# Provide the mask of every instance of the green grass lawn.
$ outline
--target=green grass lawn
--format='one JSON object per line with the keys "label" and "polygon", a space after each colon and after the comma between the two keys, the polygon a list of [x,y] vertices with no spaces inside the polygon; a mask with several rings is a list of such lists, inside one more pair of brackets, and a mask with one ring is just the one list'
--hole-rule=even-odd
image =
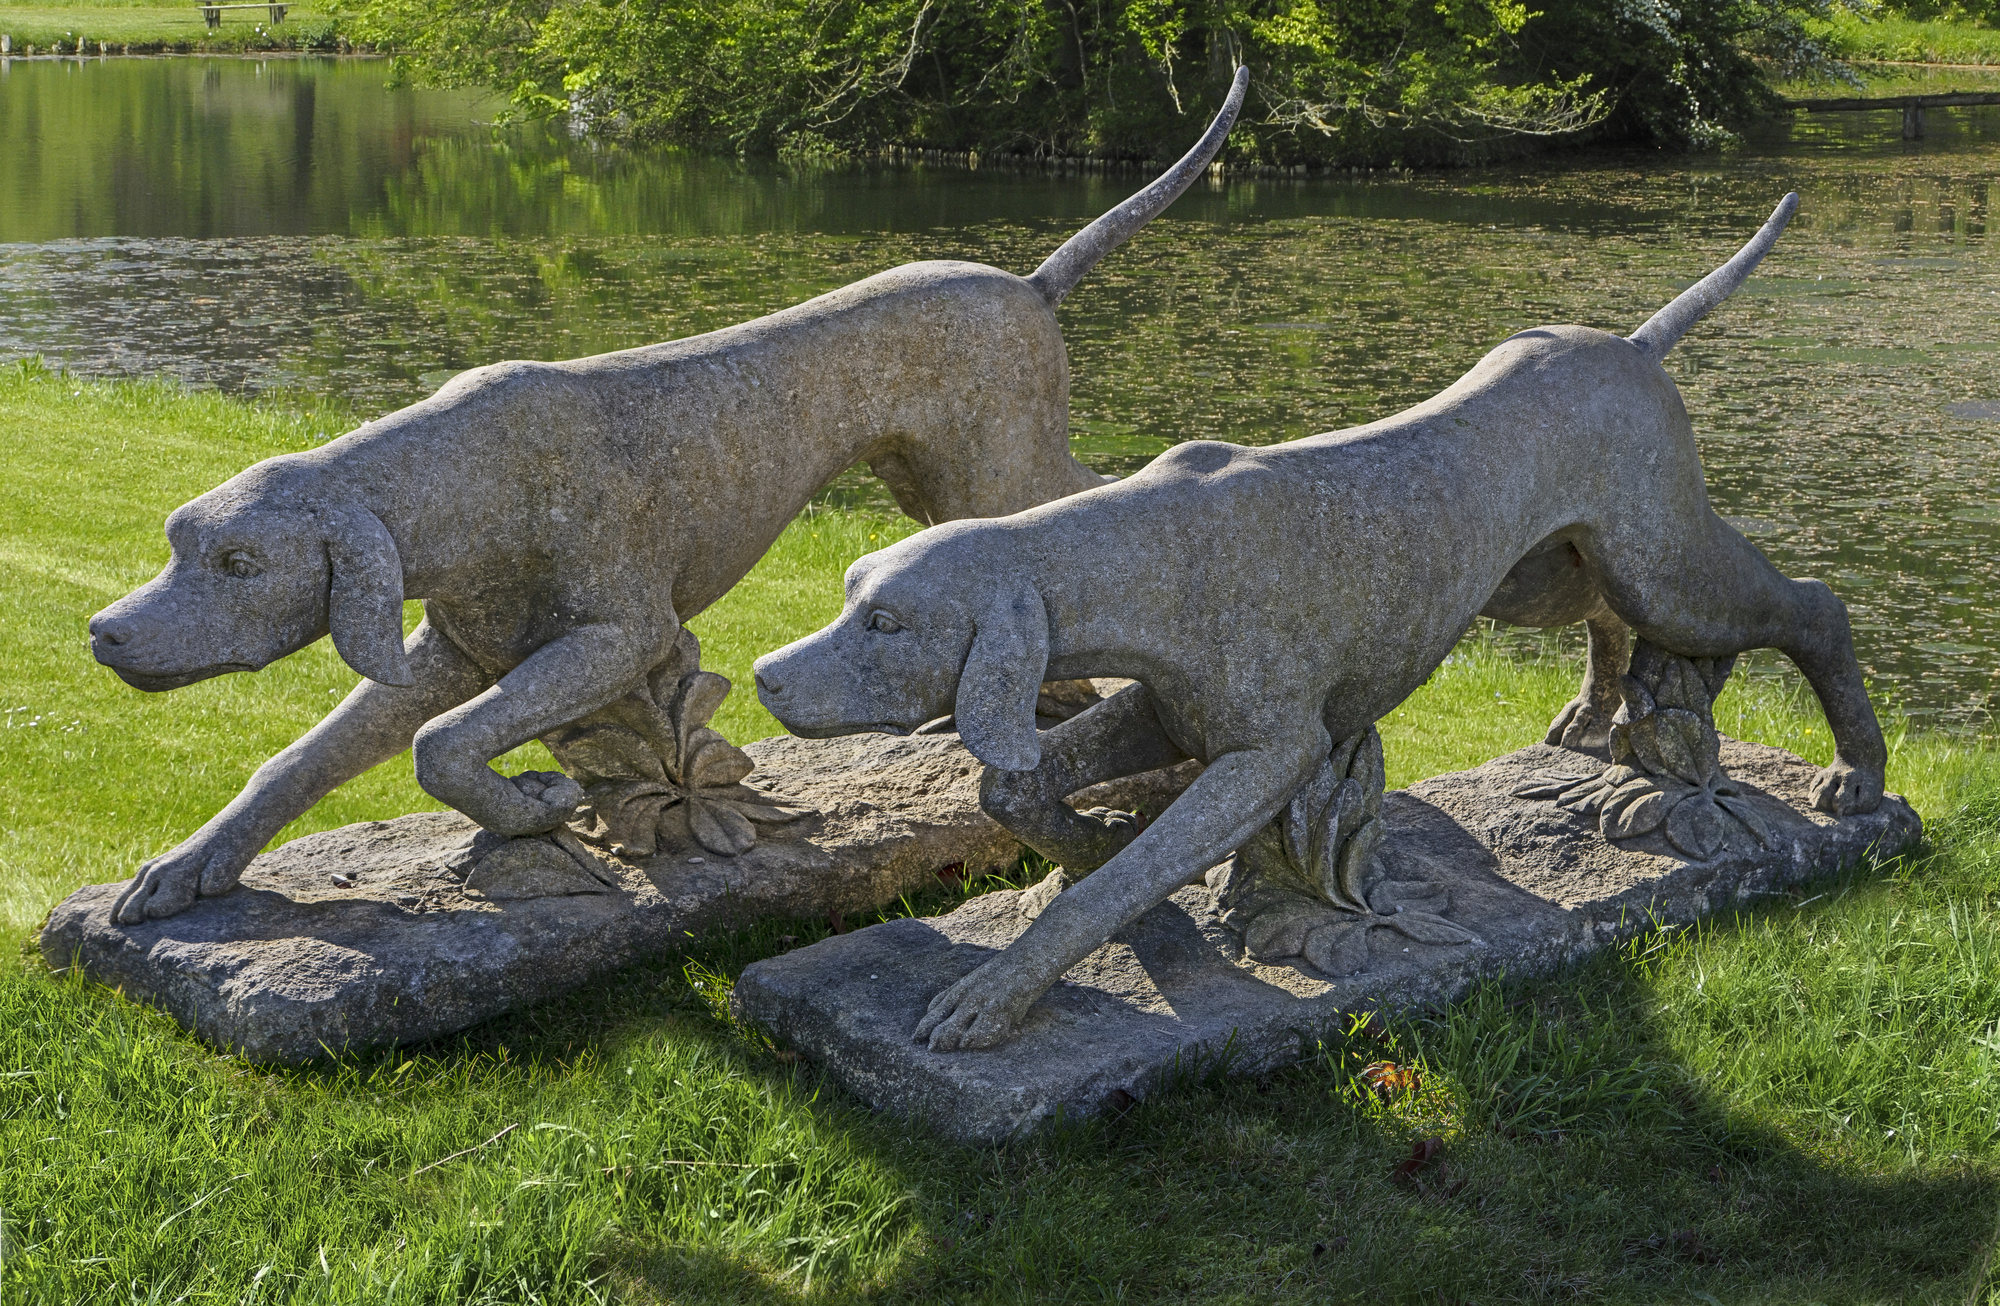
{"label": "green grass lawn", "polygon": [[1829,38],[1835,53],[1844,59],[1957,64],[2000,64],[2000,30],[1961,21],[1923,20],[1868,15],[1835,5],[1826,18],[1808,22],[1808,31]]}
{"label": "green grass lawn", "polygon": [[85,52],[95,57],[102,41],[115,55],[128,45],[132,52],[183,51],[224,52],[284,49],[333,49],[339,34],[338,15],[319,5],[291,5],[283,24],[272,25],[265,10],[225,10],[218,31],[210,33],[196,4],[121,3],[107,2],[60,5],[23,5],[0,3],[0,32],[10,35],[14,54],[23,54],[31,45],[37,53],[76,53],[78,40],[85,42]]}
{"label": "green grass lawn", "polygon": [[[2000,758],[1975,743],[1895,731],[1891,779],[1932,822],[1926,849],[1881,871],[1851,872],[1739,917],[1655,936],[1552,980],[1487,986],[1449,1013],[1405,1013],[1336,1039],[1316,1061],[1259,1079],[1186,1082],[1119,1118],[984,1152],[947,1147],[857,1106],[726,1019],[730,978],[787,936],[822,937],[825,923],[771,921],[438,1044],[301,1071],[265,1071],[202,1051],[165,1018],[76,979],[51,979],[31,950],[39,915],[77,884],[116,878],[190,831],[354,681],[324,643],[261,672],[146,697],[92,665],[84,640],[88,615],[155,572],[165,511],[251,462],[346,429],[340,412],[0,368],[7,493],[0,501],[0,707],[7,775],[0,794],[0,1196],[0,1302],[789,1302],[794,1301],[1987,1302],[2000,1207],[2000,944],[1989,908],[2000,891]],[[1573,687],[1574,664],[1473,640],[1383,726],[1394,784],[1529,742]],[[698,620],[709,665],[741,681],[754,654],[816,626],[835,610],[844,563],[910,528],[886,519],[826,511],[801,520],[729,599]],[[1825,758],[1825,725],[1787,675],[1743,675],[1717,708],[1724,730]],[[340,790],[284,836],[435,805],[415,789],[406,756]],[[1359,1074],[1380,1060],[1415,1068],[1415,1087],[1384,1099]],[[745,693],[719,719],[738,741],[771,728]],[[1412,1182],[1393,1171],[1427,1137],[1443,1148]],[[963,890],[941,889],[896,911],[946,909]]]}

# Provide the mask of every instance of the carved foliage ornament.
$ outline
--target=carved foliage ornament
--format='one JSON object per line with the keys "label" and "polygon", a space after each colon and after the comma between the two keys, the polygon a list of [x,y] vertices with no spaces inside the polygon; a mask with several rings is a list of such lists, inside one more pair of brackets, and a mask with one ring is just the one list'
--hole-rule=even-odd
{"label": "carved foliage ornament", "polygon": [[731,857],[756,846],[760,826],[781,825],[810,813],[806,805],[744,785],[755,762],[707,725],[730,691],[730,680],[699,668],[699,646],[693,634],[683,629],[671,653],[635,690],[605,708],[544,735],[543,741],[587,795],[571,826],[582,839],[628,857],[652,856],[663,838],[676,843],[683,833],[711,853]]}
{"label": "carved foliage ornament", "polygon": [[1544,770],[1514,792],[1517,797],[1546,800],[1597,820],[1602,834],[1609,839],[1631,839],[1659,831],[1680,853],[1697,860],[1712,858],[1733,842],[1747,838],[1766,848],[1775,841],[1771,827],[1720,767],[1720,739],[1713,722],[1712,707],[1733,666],[1734,658],[1692,659],[1668,653],[1642,639],[1635,642],[1630,671],[1620,679],[1622,705],[1614,719],[1610,742],[1612,765],[1597,774],[1582,777]]}
{"label": "carved foliage ornament", "polygon": [[1451,946],[1477,942],[1475,935],[1444,918],[1450,891],[1423,881],[1388,881],[1378,855],[1386,829],[1380,815],[1385,777],[1380,734],[1372,727],[1337,744],[1311,781],[1243,849],[1208,875],[1222,924],[1238,936],[1250,957],[1272,963],[1298,958],[1325,974],[1348,974],[1368,965],[1370,931],[1384,927],[1418,944]]}

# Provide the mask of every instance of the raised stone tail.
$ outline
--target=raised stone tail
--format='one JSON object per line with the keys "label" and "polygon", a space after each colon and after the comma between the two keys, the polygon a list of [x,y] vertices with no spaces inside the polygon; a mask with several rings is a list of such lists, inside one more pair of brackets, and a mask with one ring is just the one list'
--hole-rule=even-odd
{"label": "raised stone tail", "polygon": [[1796,211],[1800,199],[1797,192],[1786,194],[1759,232],[1728,261],[1665,306],[1627,338],[1655,361],[1662,360],[1684,333],[1728,298],[1746,279],[1772,247]]}
{"label": "raised stone tail", "polygon": [[1205,170],[1226,139],[1240,111],[1250,81],[1247,66],[1238,68],[1224,104],[1203,136],[1187,154],[1158,179],[1100,217],[1067,241],[1027,278],[1052,307],[1061,302],[1090,269],[1178,198]]}

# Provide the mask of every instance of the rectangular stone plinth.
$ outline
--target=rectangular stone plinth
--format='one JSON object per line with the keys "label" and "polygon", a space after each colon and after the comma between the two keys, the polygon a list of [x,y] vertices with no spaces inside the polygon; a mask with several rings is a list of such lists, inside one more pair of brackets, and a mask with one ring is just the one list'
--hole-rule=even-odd
{"label": "rectangular stone plinth", "polygon": [[1813,767],[1780,750],[1725,740],[1721,761],[1775,832],[1769,846],[1735,844],[1707,861],[1689,861],[1658,835],[1613,845],[1588,819],[1546,802],[1510,796],[1539,770],[1585,773],[1604,764],[1540,744],[1469,771],[1440,776],[1386,796],[1385,875],[1432,910],[1479,936],[1473,945],[1427,946],[1385,927],[1367,931],[1367,961],[1356,973],[1329,977],[1298,965],[1266,965],[1244,958],[1240,943],[1218,921],[1205,886],[1185,888],[1076,966],[1030,1013],[1017,1037],[995,1050],[935,1054],[909,1038],[932,997],[1018,937],[1029,925],[1011,891],[985,895],[940,918],[898,920],[833,938],[747,967],[734,989],[737,1012],[829,1071],[844,1088],[870,1104],[927,1123],[953,1141],[994,1144],[1055,1118],[1086,1118],[1125,1098],[1142,1098],[1172,1072],[1226,1063],[1233,1072],[1257,1072],[1296,1058],[1357,1011],[1390,1011],[1455,999],[1483,976],[1542,974],[1656,925],[1684,923],[1788,889],[1856,861],[1895,855],[1920,837],[1921,822],[1905,801],[1892,795],[1872,814],[1835,819],[1810,809]]}
{"label": "rectangular stone plinth", "polygon": [[[871,735],[822,742],[776,737],[747,747],[759,767],[753,781],[816,809],[735,858],[684,845],[635,861],[588,849],[606,885],[573,873],[583,891],[500,899],[466,889],[468,873],[505,841],[454,812],[418,814],[306,836],[256,859],[237,888],[164,920],[119,927],[108,916],[125,882],[84,887],[53,909],[40,940],[51,967],[80,966],[91,978],[167,1011],[208,1043],[260,1062],[299,1063],[344,1050],[420,1042],[580,987],[622,967],[672,952],[707,929],[772,916],[812,916],[879,909],[955,864],[973,876],[1013,865],[1020,845],[977,808],[979,765],[952,734],[903,739]],[[1158,772],[1135,785],[1090,792],[1091,800],[1164,805],[1187,777]]]}

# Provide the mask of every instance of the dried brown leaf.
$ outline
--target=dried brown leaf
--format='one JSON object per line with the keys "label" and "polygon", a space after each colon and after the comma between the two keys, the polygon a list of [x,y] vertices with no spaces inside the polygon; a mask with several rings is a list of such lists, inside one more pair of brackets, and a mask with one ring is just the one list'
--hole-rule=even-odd
{"label": "dried brown leaf", "polygon": [[1421,1077],[1420,1072],[1416,1067],[1389,1061],[1378,1061],[1365,1066],[1361,1072],[1361,1077],[1377,1095],[1387,1100],[1401,1093],[1415,1091],[1419,1086]]}

